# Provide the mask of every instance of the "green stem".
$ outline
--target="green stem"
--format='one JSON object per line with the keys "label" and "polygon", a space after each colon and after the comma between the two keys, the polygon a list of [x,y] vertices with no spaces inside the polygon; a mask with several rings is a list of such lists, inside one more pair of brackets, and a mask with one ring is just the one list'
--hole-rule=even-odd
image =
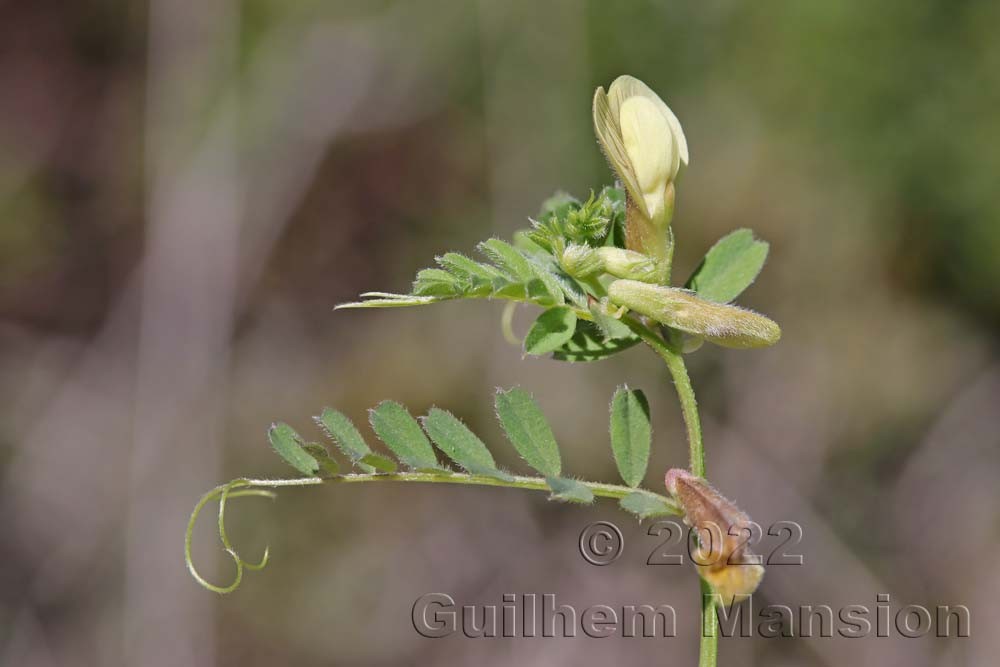
{"label": "green stem", "polygon": [[[624,318],[625,322],[638,336],[658,353],[666,364],[674,381],[687,431],[690,454],[690,468],[692,473],[701,477],[705,476],[705,460],[704,447],[696,398],[681,352],[643,324],[632,318]],[[718,620],[715,613],[713,592],[710,583],[700,578],[701,602],[701,618],[699,660],[699,667],[716,667],[718,647],[717,642]]]}
{"label": "green stem", "polygon": [[623,321],[664,360],[673,379],[678,396],[687,432],[690,454],[689,453],[691,473],[701,477],[705,477],[705,456],[700,421],[695,394],[681,352],[673,347],[645,325],[632,318],[624,318]]}
{"label": "green stem", "polygon": [[717,639],[718,631],[718,619],[715,612],[714,592],[708,582],[699,578],[702,602],[701,627],[699,654],[699,667],[715,667],[717,663],[718,645]]}
{"label": "green stem", "polygon": [[[547,481],[540,477],[510,475],[505,478],[476,474],[424,471],[389,473],[356,473],[339,475],[327,478],[269,479],[242,479],[248,486],[260,488],[283,486],[307,486],[323,484],[341,484],[379,482],[439,483],[448,484],[490,486],[541,491],[551,491]],[[637,491],[647,494],[664,503],[673,514],[680,515],[681,510],[674,500],[670,497],[643,490],[621,485],[581,481],[596,497],[615,499],[621,499]]]}

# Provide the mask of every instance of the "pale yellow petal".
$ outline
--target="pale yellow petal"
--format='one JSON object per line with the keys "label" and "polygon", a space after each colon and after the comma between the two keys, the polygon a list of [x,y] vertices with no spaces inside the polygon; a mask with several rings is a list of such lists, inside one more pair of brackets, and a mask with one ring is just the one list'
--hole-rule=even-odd
{"label": "pale yellow petal", "polygon": [[663,114],[671,128],[675,140],[677,144],[679,163],[687,166],[689,162],[689,152],[687,142],[680,123],[676,116],[656,93],[640,80],[629,75],[622,75],[615,79],[609,88],[608,94],[609,104],[613,112],[617,115],[623,102],[631,97],[641,96],[652,101]]}
{"label": "pale yellow petal", "polygon": [[620,107],[619,120],[623,142],[644,199],[649,217],[654,220],[661,219],[665,206],[665,188],[674,176],[677,157],[671,130],[667,121],[653,102],[646,97],[636,96],[625,100]]}
{"label": "pale yellow petal", "polygon": [[609,163],[626,189],[629,197],[645,216],[649,216],[641,189],[631,163],[622,138],[617,112],[613,111],[609,103],[609,99],[603,87],[599,87],[595,92],[593,103],[593,114],[595,133]]}

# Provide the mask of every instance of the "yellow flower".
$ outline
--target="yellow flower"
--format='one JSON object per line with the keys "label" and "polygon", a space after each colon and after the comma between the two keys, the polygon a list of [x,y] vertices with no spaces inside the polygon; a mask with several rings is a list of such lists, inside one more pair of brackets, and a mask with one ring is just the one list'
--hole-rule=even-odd
{"label": "yellow flower", "polygon": [[668,224],[672,209],[673,192],[669,187],[677,177],[682,165],[687,166],[689,159],[687,143],[679,122],[674,114],[658,95],[642,82],[632,76],[624,75],[614,80],[607,93],[600,86],[595,93],[593,104],[595,132],[605,154],[627,191],[631,203],[656,227],[662,229]]}

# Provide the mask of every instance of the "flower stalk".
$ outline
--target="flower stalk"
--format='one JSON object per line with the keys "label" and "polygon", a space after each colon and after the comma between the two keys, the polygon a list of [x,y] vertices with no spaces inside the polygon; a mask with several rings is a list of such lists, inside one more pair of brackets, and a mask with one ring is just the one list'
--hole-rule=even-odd
{"label": "flower stalk", "polygon": [[[409,471],[400,472],[395,460],[372,451],[349,418],[327,407],[315,421],[357,471],[344,473],[322,444],[307,441],[286,424],[273,424],[268,435],[275,452],[305,477],[275,480],[241,478],[213,489],[199,500],[188,527],[184,550],[190,572],[202,586],[223,594],[237,587],[245,570],[264,567],[268,551],[259,563],[243,561],[226,535],[224,516],[227,499],[245,496],[273,497],[275,487],[377,482],[428,483],[491,486],[548,492],[553,500],[587,505],[597,497],[617,499],[622,509],[642,518],[676,513],[699,532],[698,571],[702,596],[699,666],[715,667],[717,659],[717,600],[727,605],[754,591],[764,570],[746,549],[739,533],[751,524],[749,518],[706,481],[705,451],[697,402],[683,356],[707,341],[729,348],[756,348],[775,344],[782,334],[777,324],[765,316],[730,304],[756,279],[769,248],[748,229],[735,230],[715,243],[683,288],[670,286],[674,239],[672,228],[677,180],[689,161],[687,142],[677,118],[660,97],[639,80],[626,75],[594,93],[593,120],[598,141],[622,187],[606,187],[583,202],[563,193],[546,201],[531,228],[517,233],[512,244],[494,237],[477,245],[486,263],[452,251],[436,258],[437,267],[420,270],[409,293],[371,292],[337,308],[390,308],[422,306],[454,299],[495,299],[507,301],[501,326],[509,340],[515,340],[511,319],[518,302],[544,308],[523,340],[524,353],[573,362],[597,362],[643,341],[663,360],[672,379],[684,421],[689,451],[689,469],[672,469],[664,478],[667,496],[639,488],[647,469],[652,440],[648,404],[641,391],[620,387],[611,403],[610,446],[624,485],[587,482],[565,475],[555,436],[531,395],[519,388],[497,392],[496,413],[509,440],[523,460],[542,476],[515,476],[499,468],[486,445],[456,417],[435,407],[418,422],[403,406],[387,400],[371,411],[374,432]],[[209,584],[193,567],[190,551],[193,526],[200,510],[217,499],[219,538],[236,567],[235,581],[226,587]],[[439,451],[465,472],[454,472],[441,464]],[[703,555],[719,548],[717,560],[705,563]],[[702,540],[704,529],[714,539]]]}

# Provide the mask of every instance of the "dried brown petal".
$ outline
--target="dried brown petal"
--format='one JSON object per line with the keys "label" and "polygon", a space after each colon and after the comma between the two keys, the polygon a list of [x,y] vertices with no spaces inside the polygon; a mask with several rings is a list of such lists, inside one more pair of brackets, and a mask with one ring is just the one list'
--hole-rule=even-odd
{"label": "dried brown petal", "polygon": [[759,530],[749,517],[702,478],[698,477],[683,469],[670,469],[665,479],[667,489],[679,502],[685,513],[684,521],[693,528],[701,546],[692,556],[700,575],[711,584],[725,606],[731,605],[736,597],[753,594],[762,579],[764,570],[748,547],[750,540]]}

